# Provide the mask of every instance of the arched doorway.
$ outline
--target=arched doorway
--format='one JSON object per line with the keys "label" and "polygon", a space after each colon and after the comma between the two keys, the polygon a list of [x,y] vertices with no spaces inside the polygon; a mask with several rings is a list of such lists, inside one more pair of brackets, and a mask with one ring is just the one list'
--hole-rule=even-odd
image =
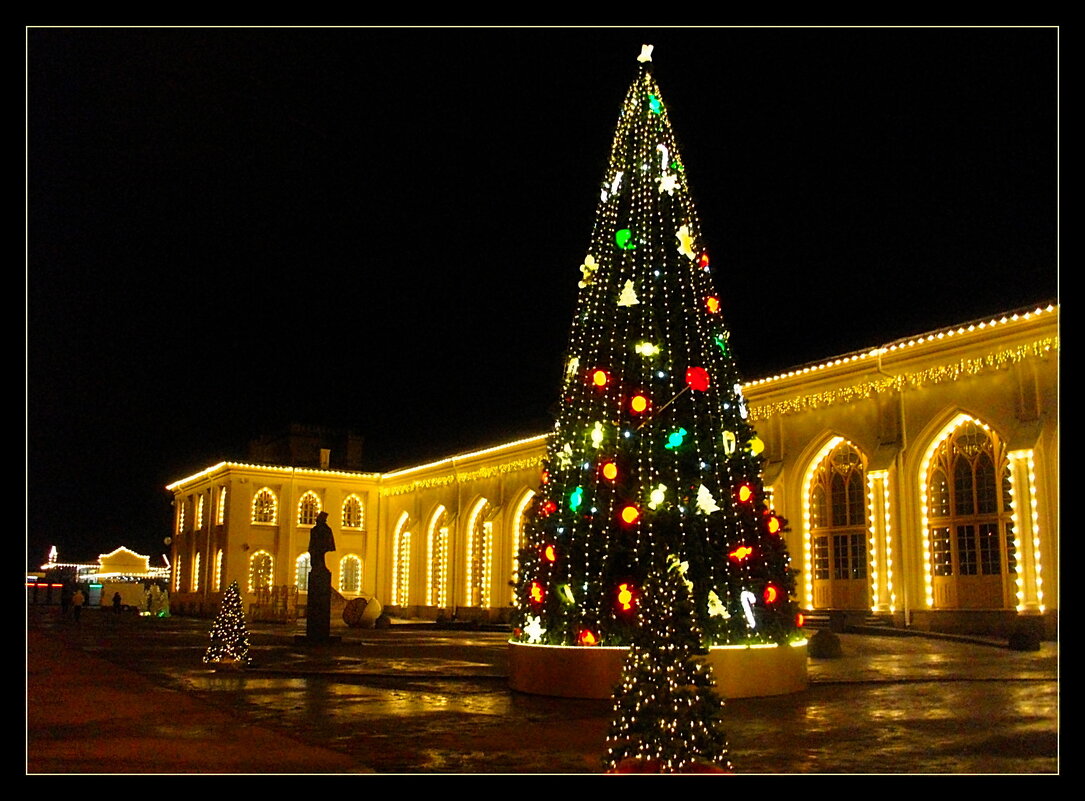
{"label": "arched doorway", "polygon": [[811,474],[808,486],[812,571],[813,609],[869,609],[868,544],[865,463],[862,455],[852,444],[840,438],[817,464]]}
{"label": "arched doorway", "polygon": [[977,420],[962,415],[934,444],[928,458],[924,478],[926,552],[929,560],[933,608],[1000,609],[1013,607],[1016,572],[1016,557],[1012,516],[1009,462],[1004,445],[996,434]]}

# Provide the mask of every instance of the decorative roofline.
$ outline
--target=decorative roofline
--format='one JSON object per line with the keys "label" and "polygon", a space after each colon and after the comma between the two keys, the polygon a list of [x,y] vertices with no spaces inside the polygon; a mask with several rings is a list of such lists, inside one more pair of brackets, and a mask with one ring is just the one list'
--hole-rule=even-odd
{"label": "decorative roofline", "polygon": [[[1003,366],[1029,356],[1038,356],[1060,348],[1057,336],[974,359],[967,359],[881,380],[799,397],[786,401],[762,404],[751,401],[751,414],[754,419],[763,419],[774,413],[796,412],[808,408],[855,400],[882,391],[896,389],[905,384],[915,387],[950,380]],[[787,372],[743,383],[743,392],[764,388],[778,381],[812,374],[924,345],[943,341],[947,338],[1033,320],[1058,312],[1059,304],[1050,302],[1047,306],[1026,307],[995,317],[987,317],[894,340],[877,347],[855,351],[822,361],[799,366]],[[175,491],[220,472],[232,469],[274,473],[290,472],[296,475],[329,476],[373,480],[380,482],[397,481],[410,474],[529,445],[544,445],[549,432],[473,451],[457,454],[435,461],[382,473],[261,465],[224,461],[167,485],[165,489]],[[402,487],[381,490],[382,495],[400,494],[422,486],[445,484],[457,480],[453,475],[410,482]],[[459,474],[459,481],[477,480],[504,471],[500,466]],[[525,460],[512,463],[517,470],[529,466]]]}

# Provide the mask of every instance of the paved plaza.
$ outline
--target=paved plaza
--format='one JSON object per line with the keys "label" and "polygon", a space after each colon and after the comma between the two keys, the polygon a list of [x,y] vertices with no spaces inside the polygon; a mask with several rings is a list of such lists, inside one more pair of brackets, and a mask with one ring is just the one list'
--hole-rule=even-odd
{"label": "paved plaza", "polygon": [[[55,607],[29,607],[27,643],[27,773],[111,773],[599,774],[611,709],[608,701],[545,698],[508,690],[505,635],[500,632],[439,630],[409,623],[374,632],[333,627],[340,643],[308,648],[294,643],[304,624],[259,624],[251,627],[253,666],[246,671],[214,670],[201,662],[211,621],[184,618],[148,619],[88,609],[79,623],[61,619]],[[1017,652],[991,643],[845,633],[842,658],[810,661],[810,689],[796,695],[728,701],[725,714],[734,771],[739,774],[1051,774],[1059,772],[1058,645],[1045,642],[1039,652]]]}

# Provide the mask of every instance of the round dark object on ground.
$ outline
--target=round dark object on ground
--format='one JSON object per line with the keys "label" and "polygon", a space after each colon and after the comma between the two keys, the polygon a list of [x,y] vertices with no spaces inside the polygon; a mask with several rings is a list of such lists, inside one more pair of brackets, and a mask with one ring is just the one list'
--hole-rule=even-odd
{"label": "round dark object on ground", "polygon": [[831,659],[843,657],[840,639],[835,633],[827,630],[819,630],[810,639],[808,643],[808,653],[811,658]]}
{"label": "round dark object on ground", "polygon": [[1011,650],[1020,651],[1038,651],[1041,647],[1039,634],[1030,628],[1019,628],[1012,632],[1009,638],[1008,646]]}
{"label": "round dark object on ground", "polygon": [[362,626],[363,614],[367,605],[367,601],[362,598],[355,598],[348,601],[344,606],[342,616],[345,623],[352,628],[357,628]]}

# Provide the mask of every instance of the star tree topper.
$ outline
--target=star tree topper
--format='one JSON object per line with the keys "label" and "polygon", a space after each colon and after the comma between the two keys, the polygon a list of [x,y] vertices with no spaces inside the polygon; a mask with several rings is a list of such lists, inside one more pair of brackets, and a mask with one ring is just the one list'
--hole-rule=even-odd
{"label": "star tree topper", "polygon": [[655,46],[648,44],[642,44],[642,49],[640,54],[637,59],[639,63],[643,63],[652,61],[652,52]]}

